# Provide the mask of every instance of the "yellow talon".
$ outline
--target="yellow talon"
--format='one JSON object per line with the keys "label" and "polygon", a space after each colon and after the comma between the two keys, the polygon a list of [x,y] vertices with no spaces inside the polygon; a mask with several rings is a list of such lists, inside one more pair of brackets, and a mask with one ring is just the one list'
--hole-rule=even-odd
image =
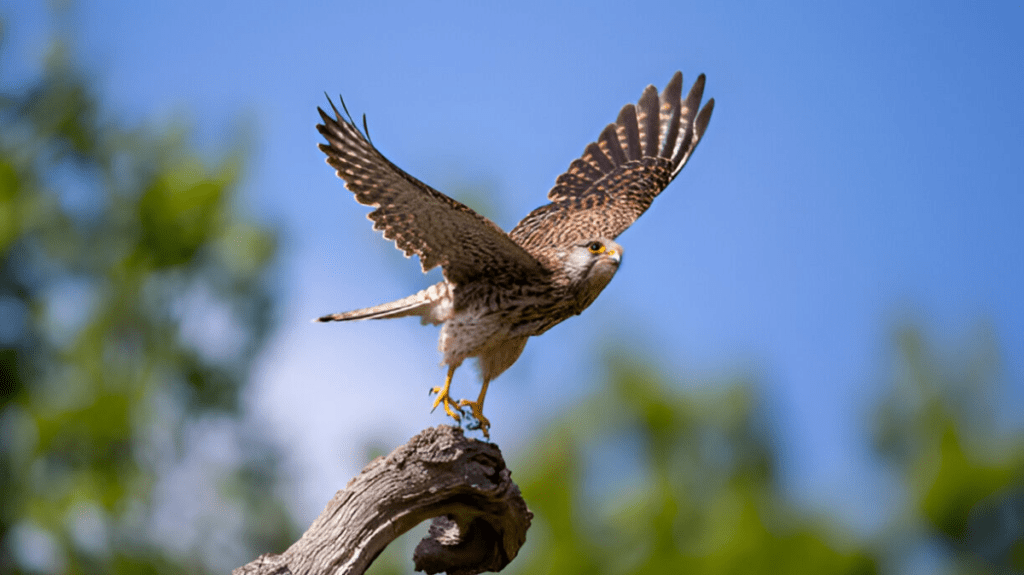
{"label": "yellow talon", "polygon": [[[483,414],[483,405],[489,382],[485,379],[483,383],[481,391],[477,401],[472,401],[464,399],[458,402],[459,409],[466,407],[470,407],[473,416],[477,421],[477,427],[481,430],[485,438],[489,440],[489,432],[490,422]],[[475,426],[470,426],[471,429]]]}
{"label": "yellow talon", "polygon": [[453,418],[457,422],[461,421],[459,407],[455,401],[450,398],[449,391],[455,369],[454,367],[450,367],[448,373],[445,383],[443,387],[433,387],[430,392],[438,394],[433,404],[431,411],[432,412],[436,409],[438,405],[443,403],[444,408],[447,415]]}
{"label": "yellow talon", "polygon": [[461,410],[462,407],[470,407],[472,412],[473,417],[477,420],[477,423],[469,426],[470,429],[479,428],[482,432],[485,438],[489,439],[489,431],[490,423],[488,419],[483,415],[482,408],[479,403],[464,399],[459,401],[458,406]]}
{"label": "yellow talon", "polygon": [[452,400],[449,394],[455,368],[450,366],[444,385],[431,388],[430,393],[437,394],[432,407],[432,412],[440,405],[444,406],[445,412],[457,422],[461,422],[462,408],[469,407],[476,422],[470,429],[477,428],[481,430],[485,438],[489,439],[489,432],[490,422],[483,414],[483,405],[489,382],[484,380],[477,402],[464,399],[458,401]]}

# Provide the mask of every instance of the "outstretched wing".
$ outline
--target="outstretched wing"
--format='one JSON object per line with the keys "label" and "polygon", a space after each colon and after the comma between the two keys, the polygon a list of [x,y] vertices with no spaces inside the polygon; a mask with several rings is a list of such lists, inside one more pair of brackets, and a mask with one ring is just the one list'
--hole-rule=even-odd
{"label": "outstretched wing", "polygon": [[343,116],[331,102],[335,117],[318,108],[322,121],[316,128],[328,142],[318,146],[327,156],[326,160],[360,203],[376,208],[367,215],[377,229],[408,257],[414,254],[419,256],[424,272],[440,265],[446,279],[459,286],[476,280],[501,277],[512,281],[523,280],[545,272],[539,262],[516,243],[494,223],[466,206],[422,183],[387,160],[354,125],[350,117]]}
{"label": "outstretched wing", "polygon": [[703,74],[698,77],[685,100],[681,100],[682,74],[677,71],[659,97],[653,85],[645,89],[637,105],[627,104],[621,111],[616,122],[607,126],[597,141],[588,145],[582,157],[573,161],[567,172],[558,177],[548,196],[552,203],[539,207],[522,220],[509,234],[519,244],[530,250],[561,246],[597,237],[616,238],[647,210],[653,200],[681,171],[701,138],[709,122],[714,104],[713,98],[699,112],[705,81]]}

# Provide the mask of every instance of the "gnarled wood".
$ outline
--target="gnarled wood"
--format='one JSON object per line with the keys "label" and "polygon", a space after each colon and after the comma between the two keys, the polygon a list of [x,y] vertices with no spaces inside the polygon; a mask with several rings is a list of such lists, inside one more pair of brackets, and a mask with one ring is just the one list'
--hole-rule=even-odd
{"label": "gnarled wood", "polygon": [[294,575],[361,574],[390,542],[425,519],[435,518],[427,535],[416,548],[414,558],[416,570],[432,574],[444,571],[451,575],[471,575],[488,571],[499,571],[515,557],[523,543],[532,517],[496,445],[465,438],[461,429],[442,425],[422,432],[387,456],[375,459],[342,490],[337,493],[303,536],[282,554],[266,554],[233,571],[233,575]]}

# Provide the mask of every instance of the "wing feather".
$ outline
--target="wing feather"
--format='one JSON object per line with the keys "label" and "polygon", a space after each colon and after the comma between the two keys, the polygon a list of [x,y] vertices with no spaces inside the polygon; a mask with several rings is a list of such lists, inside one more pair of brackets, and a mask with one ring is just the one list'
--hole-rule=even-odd
{"label": "wing feather", "polygon": [[623,107],[616,122],[616,132],[619,137],[619,141],[625,143],[625,155],[629,162],[642,159],[643,152],[640,148],[640,143],[639,128],[636,109],[631,103]]}
{"label": "wing feather", "polygon": [[607,157],[610,160],[612,169],[616,166],[623,164],[627,161],[626,156],[619,139],[617,129],[615,124],[609,124],[599,137],[598,144],[601,150]]}
{"label": "wing feather", "polygon": [[616,122],[607,126],[596,141],[586,147],[583,156],[571,163],[567,172],[558,177],[548,196],[551,202],[534,210],[509,233],[512,239],[533,253],[599,237],[614,239],[646,211],[654,199],[680,172],[699,142],[709,123],[714,104],[713,98],[699,111],[705,83],[704,74],[697,77],[684,102],[681,98],[683,75],[677,71],[659,97],[654,86],[647,86],[636,106],[629,104],[622,108]]}
{"label": "wing feather", "polygon": [[595,169],[599,175],[604,173],[609,170],[613,169],[615,164],[608,157],[603,150],[601,144],[597,143],[591,143],[588,146],[582,159]]}
{"label": "wing feather", "polygon": [[659,155],[663,157],[673,157],[680,127],[681,106],[678,105],[681,97],[682,81],[682,73],[677,73],[673,77],[660,96],[661,114],[661,132],[664,136],[664,141]]}
{"label": "wing feather", "polygon": [[325,153],[327,163],[332,166],[359,203],[376,208],[368,214],[375,230],[379,230],[407,256],[418,255],[424,272],[440,265],[446,279],[459,286],[481,279],[503,278],[508,281],[522,281],[546,273],[540,263],[491,221],[464,205],[412,177],[385,158],[353,123],[350,117],[346,118],[331,103],[335,117],[318,108],[322,123],[316,126],[326,141],[318,146]]}
{"label": "wing feather", "polygon": [[644,142],[643,155],[654,156],[659,154],[660,134],[660,123],[659,104],[657,90],[652,86],[648,86],[641,97],[637,108],[639,129],[639,139]]}

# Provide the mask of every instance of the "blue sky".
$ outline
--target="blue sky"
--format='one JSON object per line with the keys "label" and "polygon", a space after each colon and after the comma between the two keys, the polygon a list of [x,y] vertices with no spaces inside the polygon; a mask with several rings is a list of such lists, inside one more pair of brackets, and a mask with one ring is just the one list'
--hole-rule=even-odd
{"label": "blue sky", "polygon": [[[521,361],[492,385],[487,408],[496,441],[513,454],[561,410],[600,380],[603,351],[629,343],[664,358],[665,370],[700,377],[738,373],[755,374],[777,417],[790,490],[809,503],[834,505],[851,515],[882,486],[863,479],[868,457],[859,439],[871,407],[885,392],[892,326],[904,319],[918,320],[946,346],[967,340],[980,320],[992,324],[1003,348],[1006,384],[1024,379],[1024,84],[1024,8],[1007,3],[586,3],[360,3],[182,2],[167,3],[82,2],[63,23],[76,31],[75,52],[96,76],[110,111],[130,123],[168,121],[183,114],[194,123],[200,144],[212,153],[242,133],[252,136],[243,196],[245,209],[283,228],[280,325],[259,365],[250,406],[283,443],[292,446],[297,505],[310,517],[362,465],[366,440],[395,444],[444,418],[430,413],[426,389],[443,379],[434,330],[412,320],[348,325],[312,325],[309,318],[398,298],[432,282],[372,230],[364,214],[323,161],[314,127],[325,93],[343,93],[353,114],[367,113],[373,140],[392,161],[431,185],[478,207],[506,229],[542,201],[555,178],[649,82],[661,88],[678,68],[687,86],[703,71],[716,107],[708,132],[685,170],[639,222],[619,239],[626,251],[623,269],[588,312],[529,342]],[[11,27],[10,78],[38,64],[46,44],[47,17],[37,2],[17,0],[1,9]],[[1004,390],[1004,420],[1019,428],[1023,402],[1019,388]],[[475,396],[476,371],[464,367],[456,377],[456,396]]]}

